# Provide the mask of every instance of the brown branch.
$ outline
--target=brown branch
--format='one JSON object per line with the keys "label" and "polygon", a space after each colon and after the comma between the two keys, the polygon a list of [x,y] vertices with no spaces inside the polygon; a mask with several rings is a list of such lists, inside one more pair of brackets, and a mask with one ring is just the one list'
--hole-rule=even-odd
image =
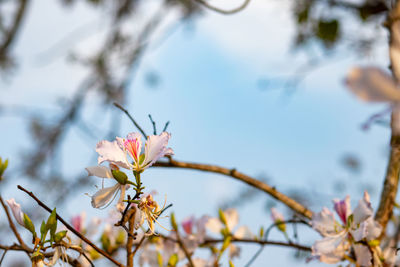
{"label": "brown branch", "polygon": [[230,10],[226,10],[218,8],[209,4],[207,1],[203,0],[194,0],[209,9],[218,13],[226,15],[229,15],[237,13],[243,10],[247,7],[250,2],[250,0],[246,0],[238,7]]}
{"label": "brown branch", "polygon": [[[248,239],[244,239],[232,238],[231,242],[238,243],[254,244],[263,245],[273,245],[294,248],[305,251],[311,251],[311,248],[307,246],[295,243],[289,243],[277,241],[268,241],[262,240]],[[198,246],[205,246],[211,244],[219,243],[223,243],[225,239],[207,239]],[[167,236],[162,235],[158,235],[161,237],[167,240],[175,242],[179,241],[175,239]]]}
{"label": "brown branch", "polygon": [[[122,267],[124,267],[124,265],[117,261],[113,258],[106,252],[100,248],[98,247],[92,242],[80,233],[73,227],[69,224],[60,216],[56,213],[56,218],[62,223],[63,223],[66,228],[72,232],[82,240],[92,247],[92,248],[112,262],[116,265]],[[39,206],[40,206],[50,213],[53,211],[46,205],[42,202],[31,192],[22,187],[23,186],[17,185],[18,188],[26,193],[37,202]]]}
{"label": "brown branch", "polygon": [[164,162],[158,161],[152,166],[159,167],[165,167],[180,168],[191,169],[222,174],[228,176],[232,177],[245,183],[249,185],[259,189],[265,192],[284,204],[297,213],[311,220],[313,213],[308,209],[304,206],[293,199],[278,191],[274,188],[258,180],[244,174],[233,169],[229,169],[213,165],[184,162],[182,161],[177,161],[171,158],[168,162]]}
{"label": "brown branch", "polygon": [[[383,228],[381,238],[383,237],[388,222],[391,218],[398,188],[400,169],[400,110],[397,108],[393,108],[391,118],[391,140],[390,144],[391,146],[389,163],[388,163],[386,175],[381,195],[378,209],[375,215],[375,220],[380,223]],[[392,72],[395,79],[399,82],[400,80],[400,62],[397,61],[400,51],[400,34],[399,30],[400,24],[400,6],[399,1],[396,1],[396,5],[390,13],[386,24],[390,32],[390,53]]]}
{"label": "brown branch", "polygon": [[139,242],[136,246],[132,253],[133,255],[134,256],[137,252],[140,247],[143,243],[146,237],[146,235],[143,235],[143,236]]}
{"label": "brown branch", "polygon": [[134,255],[132,250],[134,239],[135,241],[135,237],[133,236],[135,228],[134,229],[135,213],[133,213],[128,220],[128,234],[126,247],[127,257],[127,267],[133,267],[134,263]]}
{"label": "brown branch", "polygon": [[1,196],[0,197],[0,202],[4,209],[9,223],[9,225],[14,234],[22,248],[24,248],[25,251],[29,250],[28,246],[25,244],[17,230],[15,226],[15,225],[12,220],[9,212],[7,207],[4,202]]}
{"label": "brown branch", "polygon": [[0,49],[0,59],[6,57],[6,53],[12,42],[14,40],[22,21],[22,19],[25,13],[28,0],[20,0],[19,2],[19,6],[13,21],[12,25],[8,31],[7,35],[3,43],[1,44]]}

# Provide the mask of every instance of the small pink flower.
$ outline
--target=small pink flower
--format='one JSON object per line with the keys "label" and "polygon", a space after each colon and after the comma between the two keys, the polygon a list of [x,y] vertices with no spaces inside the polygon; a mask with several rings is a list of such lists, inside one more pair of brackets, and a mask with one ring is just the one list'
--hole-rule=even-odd
{"label": "small pink flower", "polygon": [[189,235],[193,233],[193,228],[195,220],[194,216],[190,216],[192,217],[185,218],[182,222],[182,226],[186,234]]}
{"label": "small pink flower", "polygon": [[24,213],[22,212],[20,204],[16,203],[14,198],[10,198],[12,199],[6,200],[6,201],[11,209],[14,216],[16,220],[21,226],[25,227],[24,220]]}
{"label": "small pink flower", "polygon": [[[159,135],[152,135],[147,138],[144,148],[144,153],[141,153],[142,147],[141,135],[138,133],[133,132],[133,133],[128,134],[126,138],[122,138],[118,137],[112,142],[106,140],[100,141],[97,145],[96,150],[99,154],[98,161],[98,165],[105,161],[109,162],[123,168],[135,170],[136,172],[140,172],[149,167],[153,164],[160,158],[167,155],[173,155],[173,150],[167,147],[170,136],[170,133],[164,132]],[[134,161],[131,163],[128,159],[127,154]]]}

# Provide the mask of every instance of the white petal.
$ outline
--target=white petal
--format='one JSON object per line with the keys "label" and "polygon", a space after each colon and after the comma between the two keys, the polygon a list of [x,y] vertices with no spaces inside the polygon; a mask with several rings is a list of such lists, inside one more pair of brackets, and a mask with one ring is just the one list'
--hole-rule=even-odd
{"label": "white petal", "polygon": [[224,212],[225,218],[227,222],[228,229],[231,231],[232,231],[234,227],[238,224],[239,219],[239,215],[236,209],[235,209],[232,208],[225,211]]}
{"label": "white petal", "polygon": [[348,246],[345,241],[345,236],[346,238],[347,232],[343,231],[336,236],[331,237],[327,237],[321,240],[316,241],[312,247],[312,256],[319,256],[320,261],[327,263],[336,263],[342,260],[343,257]]}
{"label": "white petal", "polygon": [[360,266],[366,267],[371,266],[372,257],[371,252],[370,252],[368,247],[363,245],[356,244],[353,246],[356,257],[357,263]]}
{"label": "white petal", "polygon": [[284,220],[284,217],[282,213],[277,210],[277,209],[273,207],[269,210],[271,210],[271,216],[272,220],[276,223],[285,221]]}
{"label": "white petal", "polygon": [[360,200],[358,205],[355,209],[353,213],[353,221],[356,225],[364,221],[373,215],[373,211],[371,205],[371,204],[369,201],[369,196],[367,192],[365,192],[364,195],[363,199]]}
{"label": "white petal", "polygon": [[232,259],[236,257],[239,257],[240,255],[240,251],[241,251],[240,247],[237,246],[233,244],[229,245],[229,258]]}
{"label": "white petal", "polygon": [[367,101],[378,102],[391,102],[400,101],[400,92],[396,82],[395,82],[393,78],[378,68],[374,67],[366,67],[364,68],[353,68],[348,74],[346,82],[350,90],[356,95],[363,100]]}
{"label": "white petal", "polygon": [[98,160],[98,164],[100,164],[105,161],[108,161],[117,165],[123,168],[130,169],[130,165],[128,161],[127,160],[127,156],[125,152],[121,149],[117,142],[117,141],[110,142],[106,140],[103,140],[98,143],[96,147],[96,151],[99,155]]}
{"label": "white petal", "polygon": [[366,237],[367,241],[370,241],[378,238],[380,235],[382,231],[382,229],[381,225],[377,222],[371,217],[370,217],[363,223],[367,224],[367,229],[366,227],[367,232]]}
{"label": "white petal", "polygon": [[252,239],[254,236],[250,229],[246,226],[241,226],[235,231],[234,236],[235,238],[242,239]]}
{"label": "white petal", "polygon": [[352,229],[350,229],[350,232],[356,242],[360,241],[366,237],[367,235],[367,224],[363,222],[363,223],[356,225],[356,228]]}
{"label": "white petal", "polygon": [[159,135],[155,135],[149,136],[146,142],[145,147],[145,157],[144,162],[140,165],[146,168],[150,166],[155,163],[158,159],[166,155],[173,155],[173,150],[170,148],[166,148],[167,144],[168,146],[168,141],[170,137],[170,133],[164,132]]}
{"label": "white petal", "polygon": [[57,246],[54,251],[53,257],[52,258],[49,262],[48,265],[51,266],[55,265],[59,258],[60,258],[62,251],[61,253],[61,248]]}
{"label": "white petal", "polygon": [[21,208],[20,204],[16,203],[14,198],[10,198],[12,199],[6,200],[6,201],[11,209],[14,216],[16,220],[21,226],[25,226],[24,221],[24,215],[21,209]]}
{"label": "white petal", "polygon": [[101,208],[107,205],[112,200],[114,196],[120,188],[120,186],[117,182],[117,184],[111,187],[108,187],[101,189],[95,193],[92,197],[92,199],[91,203],[94,208]]}
{"label": "white petal", "polygon": [[104,178],[113,178],[113,176],[109,168],[108,168],[104,166],[91,166],[84,169],[88,172],[88,176],[94,176]]}
{"label": "white petal", "polygon": [[341,226],[337,223],[334,217],[334,215],[330,210],[325,207],[324,207],[321,212],[318,213],[314,213],[312,219],[311,223],[312,227],[322,235],[325,236],[336,235],[337,231],[341,231]]}
{"label": "white petal", "polygon": [[222,223],[221,223],[219,219],[215,218],[209,218],[205,226],[207,226],[205,227],[215,233],[220,233],[221,231],[224,227]]}

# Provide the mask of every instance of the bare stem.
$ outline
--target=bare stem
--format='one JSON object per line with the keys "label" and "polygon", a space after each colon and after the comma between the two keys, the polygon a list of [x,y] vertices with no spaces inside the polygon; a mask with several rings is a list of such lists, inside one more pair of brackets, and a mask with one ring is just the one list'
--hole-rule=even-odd
{"label": "bare stem", "polygon": [[245,183],[249,185],[259,189],[265,192],[277,200],[281,202],[297,213],[311,220],[313,213],[308,209],[304,206],[288,196],[280,192],[274,187],[272,187],[256,179],[239,172],[235,169],[230,169],[221,167],[214,165],[184,162],[175,160],[171,158],[168,162],[164,162],[158,161],[152,166],[161,167],[165,167],[180,168],[191,169],[209,172],[217,173],[232,177]]}
{"label": "bare stem", "polygon": [[211,5],[206,1],[204,0],[194,0],[209,9],[218,13],[226,15],[229,15],[237,13],[245,9],[250,2],[250,0],[246,0],[238,7],[233,9],[227,10],[221,9]]}

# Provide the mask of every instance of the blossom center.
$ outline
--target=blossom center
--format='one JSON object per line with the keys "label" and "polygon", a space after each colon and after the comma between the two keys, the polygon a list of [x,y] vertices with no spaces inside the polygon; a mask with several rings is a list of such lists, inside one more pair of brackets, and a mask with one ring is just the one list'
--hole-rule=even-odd
{"label": "blossom center", "polygon": [[140,144],[138,139],[127,139],[129,140],[124,140],[124,147],[128,152],[133,159],[137,162],[138,160],[139,152],[140,154],[139,148]]}

